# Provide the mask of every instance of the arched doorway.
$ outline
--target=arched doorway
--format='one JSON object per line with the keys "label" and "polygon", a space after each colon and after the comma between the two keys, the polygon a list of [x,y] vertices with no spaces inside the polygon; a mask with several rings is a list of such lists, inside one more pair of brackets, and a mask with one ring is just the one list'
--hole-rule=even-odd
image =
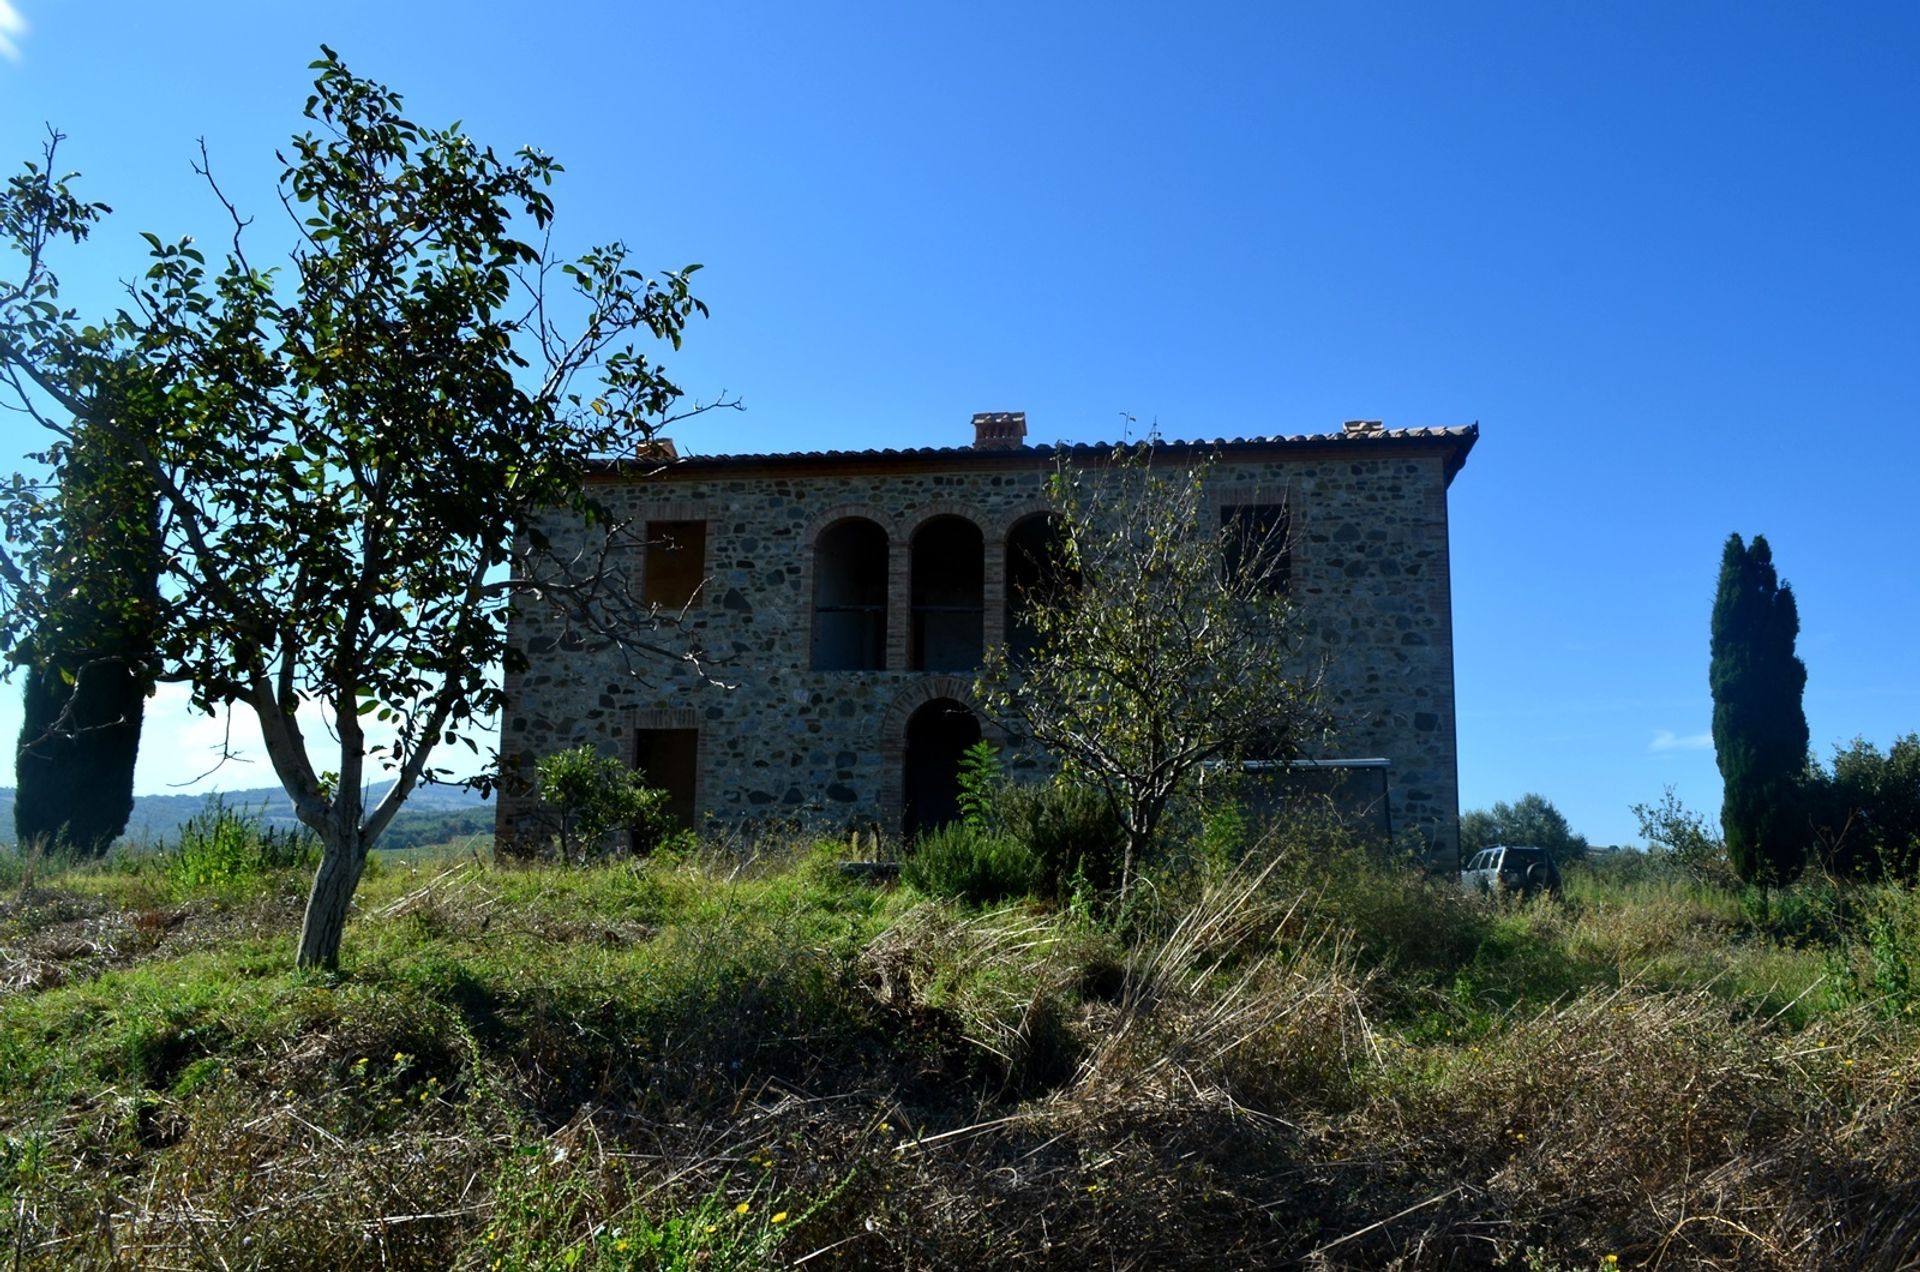
{"label": "arched doorway", "polygon": [[959,765],[964,751],[982,739],[980,720],[965,706],[953,698],[936,698],[925,703],[909,717],[906,727],[903,788],[904,800],[903,836],[910,840],[925,830],[959,820]]}

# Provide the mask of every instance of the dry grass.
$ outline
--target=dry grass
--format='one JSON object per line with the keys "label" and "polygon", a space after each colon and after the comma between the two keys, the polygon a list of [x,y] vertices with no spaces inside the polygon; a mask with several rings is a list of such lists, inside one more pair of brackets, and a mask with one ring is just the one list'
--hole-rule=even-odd
{"label": "dry grass", "polygon": [[575,872],[439,866],[370,880],[338,980],[284,971],[287,879],[265,880],[256,897],[154,899],[121,881],[39,880],[33,901],[0,912],[0,1260],[10,1267],[822,1268],[1594,1268],[1875,1269],[1911,1268],[1920,1240],[1920,1064],[1911,1015],[1890,994],[1909,902],[1887,893],[1882,935],[1820,951],[1773,943],[1710,893],[1594,886],[1568,906],[1486,910],[1403,872],[1269,847],[1224,876],[1169,882],[1152,916],[1115,927],[1030,903],[981,911],[844,881],[824,858],[695,861]]}

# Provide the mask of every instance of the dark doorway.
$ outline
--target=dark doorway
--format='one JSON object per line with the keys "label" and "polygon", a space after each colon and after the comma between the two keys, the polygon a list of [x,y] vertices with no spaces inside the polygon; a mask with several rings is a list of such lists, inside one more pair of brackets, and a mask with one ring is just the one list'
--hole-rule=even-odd
{"label": "dark doorway", "polygon": [[959,765],[964,751],[982,739],[980,722],[967,707],[949,697],[930,700],[913,713],[906,725],[903,835],[910,840],[923,831],[959,820]]}
{"label": "dark doorway", "polygon": [[[666,808],[675,829],[694,829],[696,813],[695,791],[698,768],[698,729],[638,729],[636,733],[635,763],[648,786],[664,789],[668,795]],[[632,849],[637,853],[649,852],[655,845],[636,836]]]}

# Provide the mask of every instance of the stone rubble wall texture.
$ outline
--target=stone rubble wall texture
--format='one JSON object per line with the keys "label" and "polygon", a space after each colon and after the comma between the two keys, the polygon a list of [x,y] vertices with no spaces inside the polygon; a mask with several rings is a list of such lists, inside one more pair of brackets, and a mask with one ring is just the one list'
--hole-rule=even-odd
{"label": "stone rubble wall texture", "polygon": [[[638,729],[698,729],[697,807],[702,817],[729,826],[777,820],[841,835],[854,828],[900,829],[905,722],[919,704],[943,696],[974,705],[970,674],[893,670],[907,664],[909,547],[915,528],[935,515],[958,514],[980,525],[986,547],[985,624],[989,643],[1005,631],[1005,536],[1017,521],[1046,509],[1045,486],[1052,464],[968,466],[962,457],[944,471],[887,470],[707,472],[596,480],[594,493],[617,515],[643,521],[705,519],[708,584],[689,620],[721,688],[678,663],[647,667],[648,685],[631,680],[617,651],[560,647],[561,629],[531,607],[517,609],[510,640],[528,656],[529,670],[507,676],[498,839],[506,851],[536,834],[531,766],[543,754],[585,742],[631,762]],[[1215,463],[1209,493],[1215,505],[1286,500],[1292,511],[1292,591],[1310,655],[1324,658],[1326,693],[1337,722],[1334,745],[1319,758],[1390,758],[1392,826],[1423,839],[1430,860],[1450,861],[1457,843],[1458,809],[1445,458],[1437,449],[1355,447],[1353,453]],[[887,530],[890,554],[887,668],[883,671],[811,671],[813,543],[824,528],[849,515],[866,516]],[[1043,769],[1043,758],[1015,755],[1013,771]]]}

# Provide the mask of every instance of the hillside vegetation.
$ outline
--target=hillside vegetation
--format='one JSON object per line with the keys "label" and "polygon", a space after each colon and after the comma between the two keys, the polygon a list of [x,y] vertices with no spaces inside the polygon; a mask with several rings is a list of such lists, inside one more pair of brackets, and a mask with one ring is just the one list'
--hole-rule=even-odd
{"label": "hillside vegetation", "polygon": [[[220,794],[154,794],[135,796],[124,836],[135,844],[177,840],[184,826],[216,804],[245,812],[263,826],[290,833],[304,830],[284,789],[273,787],[231,791]],[[380,842],[383,850],[445,842],[459,836],[492,833],[496,806],[466,787],[448,785],[425,785],[414,790]],[[0,841],[11,843],[14,838],[14,787],[0,787]],[[391,787],[388,781],[369,785],[368,798],[376,801]]]}
{"label": "hillside vegetation", "polygon": [[1199,853],[1185,869],[1145,877],[1124,913],[1021,896],[983,906],[842,873],[843,844],[765,844],[579,869],[497,868],[470,855],[376,867],[361,889],[338,975],[288,970],[308,875],[284,853],[241,842],[66,868],[0,856],[0,1257],[11,1267],[442,1268],[1223,1268],[1232,1267],[1900,1269],[1920,1244],[1920,902],[1907,890],[1804,883],[1760,906],[1662,874],[1639,858],[1570,872],[1565,900],[1495,906],[1305,827]]}

